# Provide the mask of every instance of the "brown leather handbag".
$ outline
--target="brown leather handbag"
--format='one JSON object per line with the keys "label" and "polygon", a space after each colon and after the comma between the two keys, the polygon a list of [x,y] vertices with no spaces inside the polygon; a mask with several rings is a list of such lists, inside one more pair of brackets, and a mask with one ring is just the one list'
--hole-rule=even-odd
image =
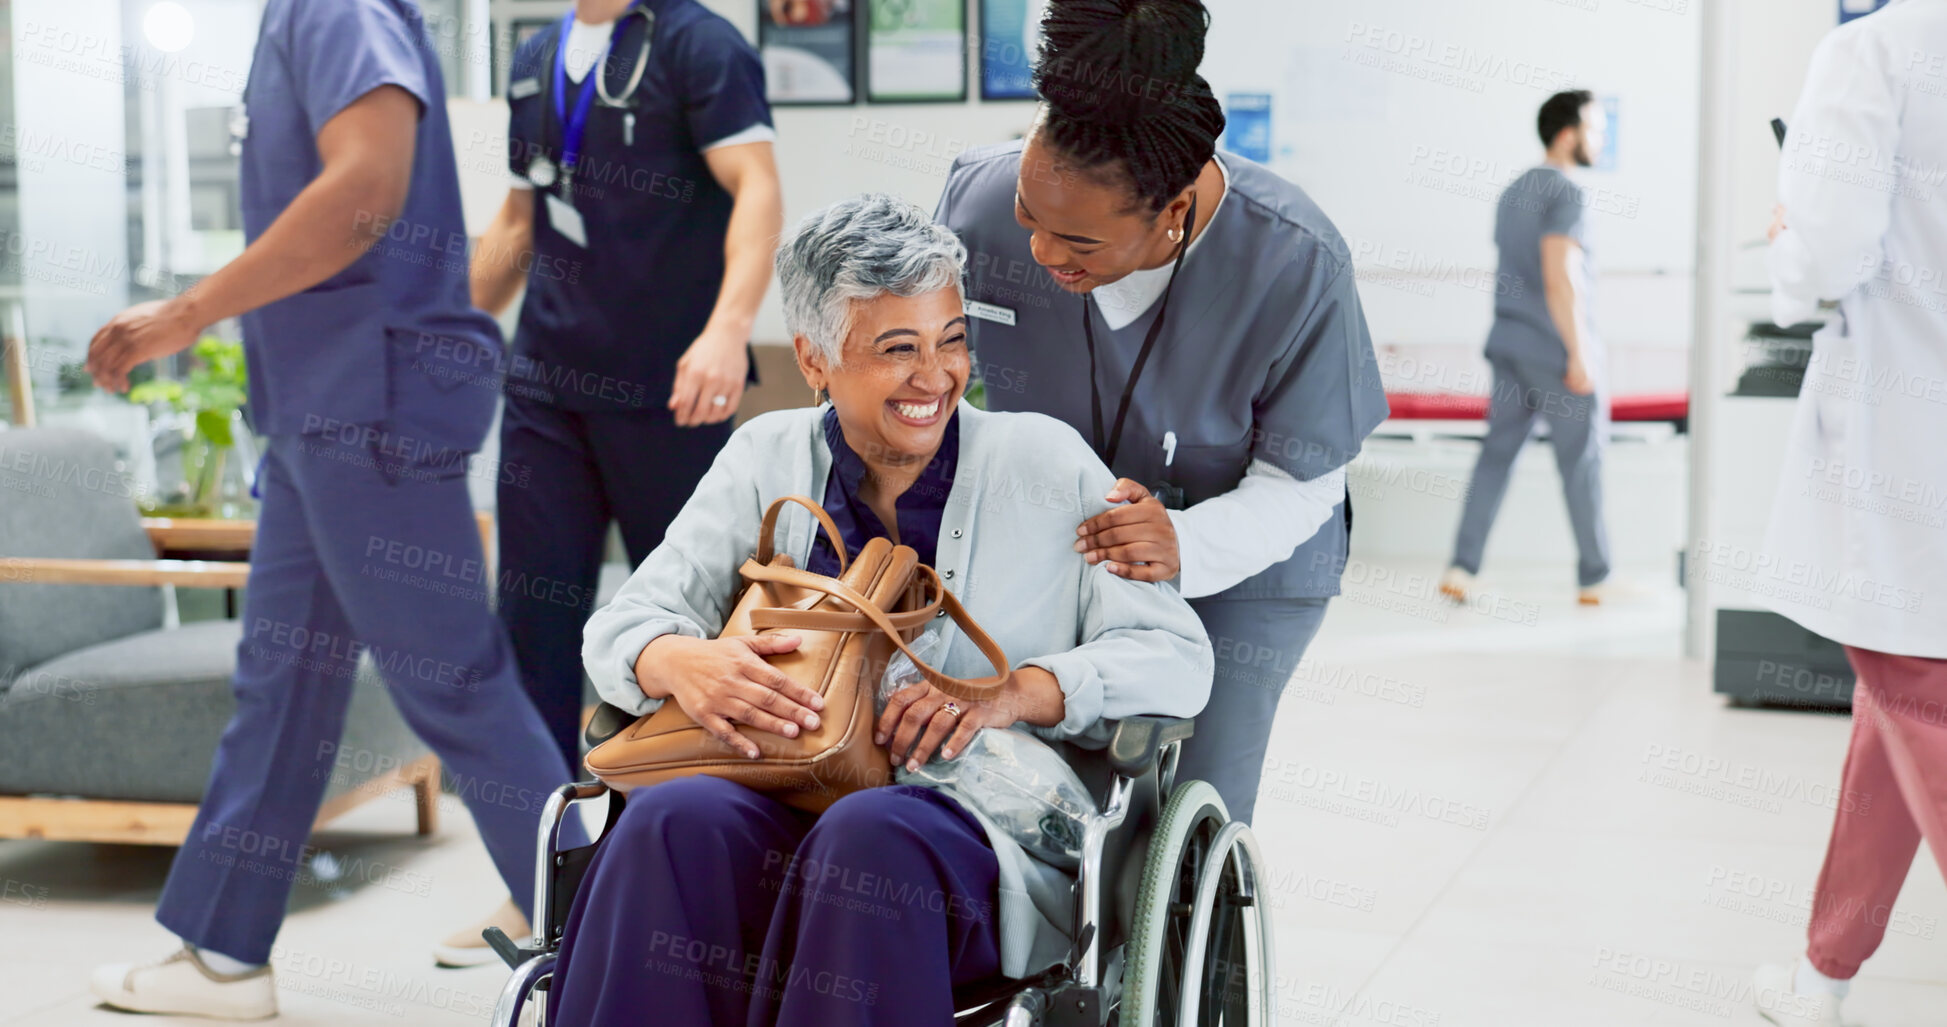
{"label": "brown leather handbag", "polygon": [[[773,501],[763,519],[758,550],[739,570],[746,584],[719,637],[772,633],[795,634],[804,640],[795,651],[765,657],[768,663],[821,694],[826,701],[818,729],[787,738],[739,724],[739,729],[759,745],[761,756],[755,760],[730,749],[671,700],[589,752],[585,766],[604,783],[622,792],[682,777],[708,775],[738,782],[797,808],[820,813],[849,792],[890,784],[892,768],[887,750],[873,741],[877,686],[895,652],[906,652],[926,681],[961,701],[984,701],[999,694],[1011,673],[1005,654],[946,589],[935,570],[919,562],[913,549],[875,537],[852,558],[833,521],[819,505],[799,495]],[[944,611],[991,662],[995,674],[974,681],[948,677],[922,661],[906,646]],[[811,509],[841,561],[837,578],[797,569],[789,556],[774,552],[773,537],[779,514],[788,502]]]}

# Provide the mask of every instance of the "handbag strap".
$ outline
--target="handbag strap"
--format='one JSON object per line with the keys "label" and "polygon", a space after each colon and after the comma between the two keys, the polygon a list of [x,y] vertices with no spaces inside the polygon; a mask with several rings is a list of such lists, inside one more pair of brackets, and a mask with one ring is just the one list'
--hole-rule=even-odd
{"label": "handbag strap", "polygon": [[837,556],[839,565],[839,573],[843,574],[850,562],[846,544],[836,524],[822,506],[803,496],[797,495],[788,495],[773,501],[767,509],[762,521],[759,543],[754,559],[761,565],[770,565],[775,554],[773,538],[780,513],[786,505],[794,503],[807,509],[815,516]]}
{"label": "handbag strap", "polygon": [[[864,614],[845,610],[764,607],[750,611],[750,623],[754,630],[761,631],[773,628],[849,632],[864,632],[878,629],[878,624]],[[937,615],[941,603],[936,601],[924,607],[886,613],[887,618],[901,634],[923,630]]]}
{"label": "handbag strap", "polygon": [[[886,633],[897,648],[909,658],[926,681],[956,699],[971,702],[987,701],[1000,695],[1012,673],[1002,648],[984,631],[945,586],[934,569],[921,563],[916,571],[932,585],[936,599],[921,610],[944,610],[990,662],[996,674],[980,679],[956,679],[932,667],[910,649],[903,638],[900,623],[865,596],[842,581],[787,566],[759,564],[754,560],[747,561],[740,571],[747,580],[776,582],[823,593],[855,609],[871,626]],[[752,625],[756,629],[760,618],[777,627],[823,627],[800,618],[814,611],[769,609],[752,611]]]}
{"label": "handbag strap", "polygon": [[[776,628],[853,632],[857,633],[878,630],[878,625],[862,612],[815,607],[759,607],[749,612],[752,628],[759,631]],[[902,607],[907,600],[914,601],[911,607],[886,612],[886,617],[900,631],[902,638],[908,632],[916,634],[925,629],[941,612],[943,590],[935,589],[932,601],[924,601],[923,578],[916,569],[912,584],[901,598]]]}

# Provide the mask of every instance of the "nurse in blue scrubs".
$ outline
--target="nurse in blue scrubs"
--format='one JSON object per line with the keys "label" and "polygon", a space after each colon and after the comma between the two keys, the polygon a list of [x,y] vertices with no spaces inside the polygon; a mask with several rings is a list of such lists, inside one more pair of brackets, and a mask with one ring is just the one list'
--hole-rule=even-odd
{"label": "nurse in blue scrubs", "polygon": [[968,151],[956,160],[936,213],[970,248],[968,312],[988,408],[1045,412],[1074,425],[1122,479],[1111,498],[1123,504],[1078,526],[1078,548],[1127,578],[1174,581],[1200,614],[1215,646],[1217,671],[1211,699],[1182,755],[1181,773],[1215,784],[1234,818],[1250,821],[1278,700],[1340,586],[1351,521],[1343,469],[1387,411],[1347,247],[1335,227],[1301,189],[1245,158],[1216,151],[1225,115],[1198,71],[1209,15],[1201,0],[1049,0],[1035,81],[1044,103],[1025,141]]}
{"label": "nurse in blue scrubs", "polygon": [[440,64],[417,7],[408,0],[268,0],[243,102],[249,125],[241,150],[241,203],[248,247],[185,294],[123,311],[94,337],[87,366],[99,385],[122,392],[134,366],[187,348],[208,325],[241,315],[250,382],[249,413],[265,452],[256,482],[262,502],[244,607],[234,686],[236,711],[219,744],[207,791],[163,890],[156,916],[184,945],[159,963],[100,967],[91,984],[100,1000],[124,1010],[248,1020],[276,1014],[276,989],[267,964],[324,795],[345,757],[338,744],[361,655],[373,658],[402,717],[434,750],[458,788],[501,877],[517,896],[531,896],[538,812],[569,769],[522,689],[507,638],[486,604],[483,555],[467,491],[468,457],[482,442],[499,396],[497,327],[468,303],[465,234]]}
{"label": "nurse in blue scrubs", "polygon": [[[559,22],[523,42],[510,61],[508,159],[512,188],[474,256],[473,297],[480,308],[498,313],[525,287],[508,370],[501,442],[499,611],[510,631],[526,685],[569,765],[579,767],[583,677],[579,641],[595,597],[608,526],[617,522],[632,567],[645,559],[728,438],[750,370],[750,330],[769,279],[783,212],[762,65],[737,28],[695,0],[578,0]],[[483,946],[441,953],[447,963],[494,959]]]}

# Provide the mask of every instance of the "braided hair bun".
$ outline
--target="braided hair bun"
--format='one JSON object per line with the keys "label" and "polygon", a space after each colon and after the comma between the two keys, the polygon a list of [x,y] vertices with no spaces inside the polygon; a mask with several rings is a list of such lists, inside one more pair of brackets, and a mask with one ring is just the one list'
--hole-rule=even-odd
{"label": "braided hair bun", "polygon": [[1190,185],[1213,155],[1226,118],[1207,83],[1198,73],[1210,16],[1202,0],[1050,0],[1042,23],[1044,40],[1033,74],[1035,87],[1047,104],[1039,130],[1045,141],[1081,168],[1107,170],[1126,180],[1140,203],[1157,212]]}

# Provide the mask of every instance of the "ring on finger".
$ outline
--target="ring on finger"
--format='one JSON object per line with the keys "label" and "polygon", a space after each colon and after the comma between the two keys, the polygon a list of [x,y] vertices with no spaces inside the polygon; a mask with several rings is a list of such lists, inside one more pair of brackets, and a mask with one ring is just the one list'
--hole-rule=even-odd
{"label": "ring on finger", "polygon": [[942,711],[958,718],[962,715],[963,711],[957,702],[949,700],[941,707]]}

